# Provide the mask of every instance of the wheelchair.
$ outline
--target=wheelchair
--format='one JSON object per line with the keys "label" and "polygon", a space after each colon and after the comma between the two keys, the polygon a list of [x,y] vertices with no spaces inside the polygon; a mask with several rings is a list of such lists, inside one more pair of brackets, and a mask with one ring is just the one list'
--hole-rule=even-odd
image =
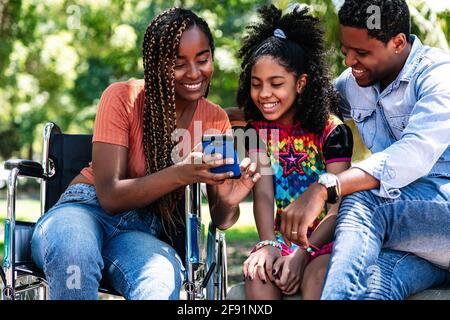
{"label": "wheelchair", "polygon": [[[0,268],[0,274],[4,284],[1,294],[3,300],[27,300],[34,299],[43,300],[48,299],[48,286],[43,272],[36,267],[31,258],[31,240],[35,223],[16,221],[15,203],[18,176],[36,178],[40,181],[41,201],[40,215],[44,214],[55,204],[70,182],[91,161],[92,147],[92,135],[68,134],[63,134],[58,126],[54,123],[49,122],[44,126],[42,163],[29,160],[10,160],[5,162],[5,169],[10,170],[7,187],[7,215],[4,228],[5,232],[3,268]],[[210,223],[207,230],[202,222],[201,208],[202,198],[201,184],[186,185],[185,198],[181,206],[181,215],[184,220],[184,225],[174,240],[173,245],[185,264],[185,281],[183,286],[187,300],[205,299],[210,300],[225,300],[227,292],[227,274],[226,243],[225,234]],[[102,280],[98,292],[121,296],[115,291]]]}

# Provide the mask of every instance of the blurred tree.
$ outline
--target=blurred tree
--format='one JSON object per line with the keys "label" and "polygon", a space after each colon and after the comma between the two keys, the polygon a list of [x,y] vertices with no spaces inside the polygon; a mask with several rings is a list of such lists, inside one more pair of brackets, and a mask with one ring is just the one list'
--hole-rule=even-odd
{"label": "blurred tree", "polygon": [[[132,77],[143,78],[141,44],[146,27],[153,17],[166,8],[178,5],[193,9],[209,23],[216,41],[215,62],[215,72],[209,98],[224,107],[235,106],[235,92],[239,75],[240,63],[236,57],[246,25],[256,17],[256,7],[272,2],[267,0],[110,0],[0,0],[0,35],[2,42],[0,49],[0,157],[7,158],[12,155],[32,158],[40,147],[42,123],[49,120],[57,122],[65,132],[92,132],[93,124],[98,101],[102,92],[110,83]],[[413,19],[413,30],[428,44],[442,47],[447,51],[450,25],[449,11],[430,6],[431,1],[419,0],[409,0]],[[339,50],[338,25],[335,5],[342,0],[304,0],[304,4],[310,5],[315,15],[321,18],[324,26],[333,76],[338,75],[345,67]],[[289,11],[292,1],[287,0],[273,0],[274,5]]]}
{"label": "blurred tree", "polygon": [[13,51],[14,42],[18,32],[18,23],[20,14],[21,4],[20,0],[11,2],[4,0],[0,1],[0,39],[2,39],[2,43],[0,47],[0,104],[1,108],[0,117],[0,159],[10,157],[14,152],[20,148],[19,138],[17,129],[18,129],[13,120],[12,114],[9,106],[3,103],[3,102],[11,98],[10,97],[7,92],[2,90],[10,82],[14,80],[7,77],[3,72],[10,63],[10,57]]}
{"label": "blurred tree", "polygon": [[[449,34],[450,14],[450,2],[447,1],[446,7],[440,7],[435,5],[440,1],[409,0],[410,9],[412,20],[412,33],[418,35],[421,40],[429,45],[441,48],[450,53],[449,41],[450,33]],[[447,8],[447,11],[435,11],[444,9]]]}

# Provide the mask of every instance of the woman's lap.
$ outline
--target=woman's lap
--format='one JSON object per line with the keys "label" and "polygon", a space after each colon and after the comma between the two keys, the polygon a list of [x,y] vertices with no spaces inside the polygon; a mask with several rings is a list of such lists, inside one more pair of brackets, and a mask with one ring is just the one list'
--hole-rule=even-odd
{"label": "woman's lap", "polygon": [[[82,185],[75,185],[66,192],[55,206],[37,222],[32,241],[32,255],[37,266],[43,269],[48,279],[50,288],[50,297],[57,299],[90,299],[95,296],[103,272],[112,282],[114,288],[130,299],[177,299],[182,281],[182,264],[174,249],[157,238],[160,229],[160,223],[157,217],[136,211],[131,211],[113,216],[101,209],[92,186]],[[80,271],[78,283],[75,278],[72,286],[68,285],[68,277],[77,275],[73,271]]]}

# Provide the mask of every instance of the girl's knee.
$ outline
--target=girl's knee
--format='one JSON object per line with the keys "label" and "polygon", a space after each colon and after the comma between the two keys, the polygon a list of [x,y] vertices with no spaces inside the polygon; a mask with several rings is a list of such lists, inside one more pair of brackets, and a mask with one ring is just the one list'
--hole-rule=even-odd
{"label": "girl's knee", "polygon": [[246,299],[253,300],[277,300],[281,299],[281,292],[276,285],[267,278],[267,280],[263,282],[260,278],[258,274],[255,274],[254,280],[248,279],[244,280],[245,294]]}

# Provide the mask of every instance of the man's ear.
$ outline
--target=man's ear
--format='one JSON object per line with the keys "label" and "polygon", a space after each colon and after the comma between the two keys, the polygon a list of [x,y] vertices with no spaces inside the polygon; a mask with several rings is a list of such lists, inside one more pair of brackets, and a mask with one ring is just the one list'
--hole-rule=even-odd
{"label": "man's ear", "polygon": [[400,33],[393,37],[391,41],[392,41],[394,52],[397,54],[402,51],[406,47],[408,42],[404,33]]}
{"label": "man's ear", "polygon": [[297,81],[296,88],[297,93],[300,94],[303,92],[307,84],[308,80],[308,75],[306,74],[301,74],[298,79]]}

